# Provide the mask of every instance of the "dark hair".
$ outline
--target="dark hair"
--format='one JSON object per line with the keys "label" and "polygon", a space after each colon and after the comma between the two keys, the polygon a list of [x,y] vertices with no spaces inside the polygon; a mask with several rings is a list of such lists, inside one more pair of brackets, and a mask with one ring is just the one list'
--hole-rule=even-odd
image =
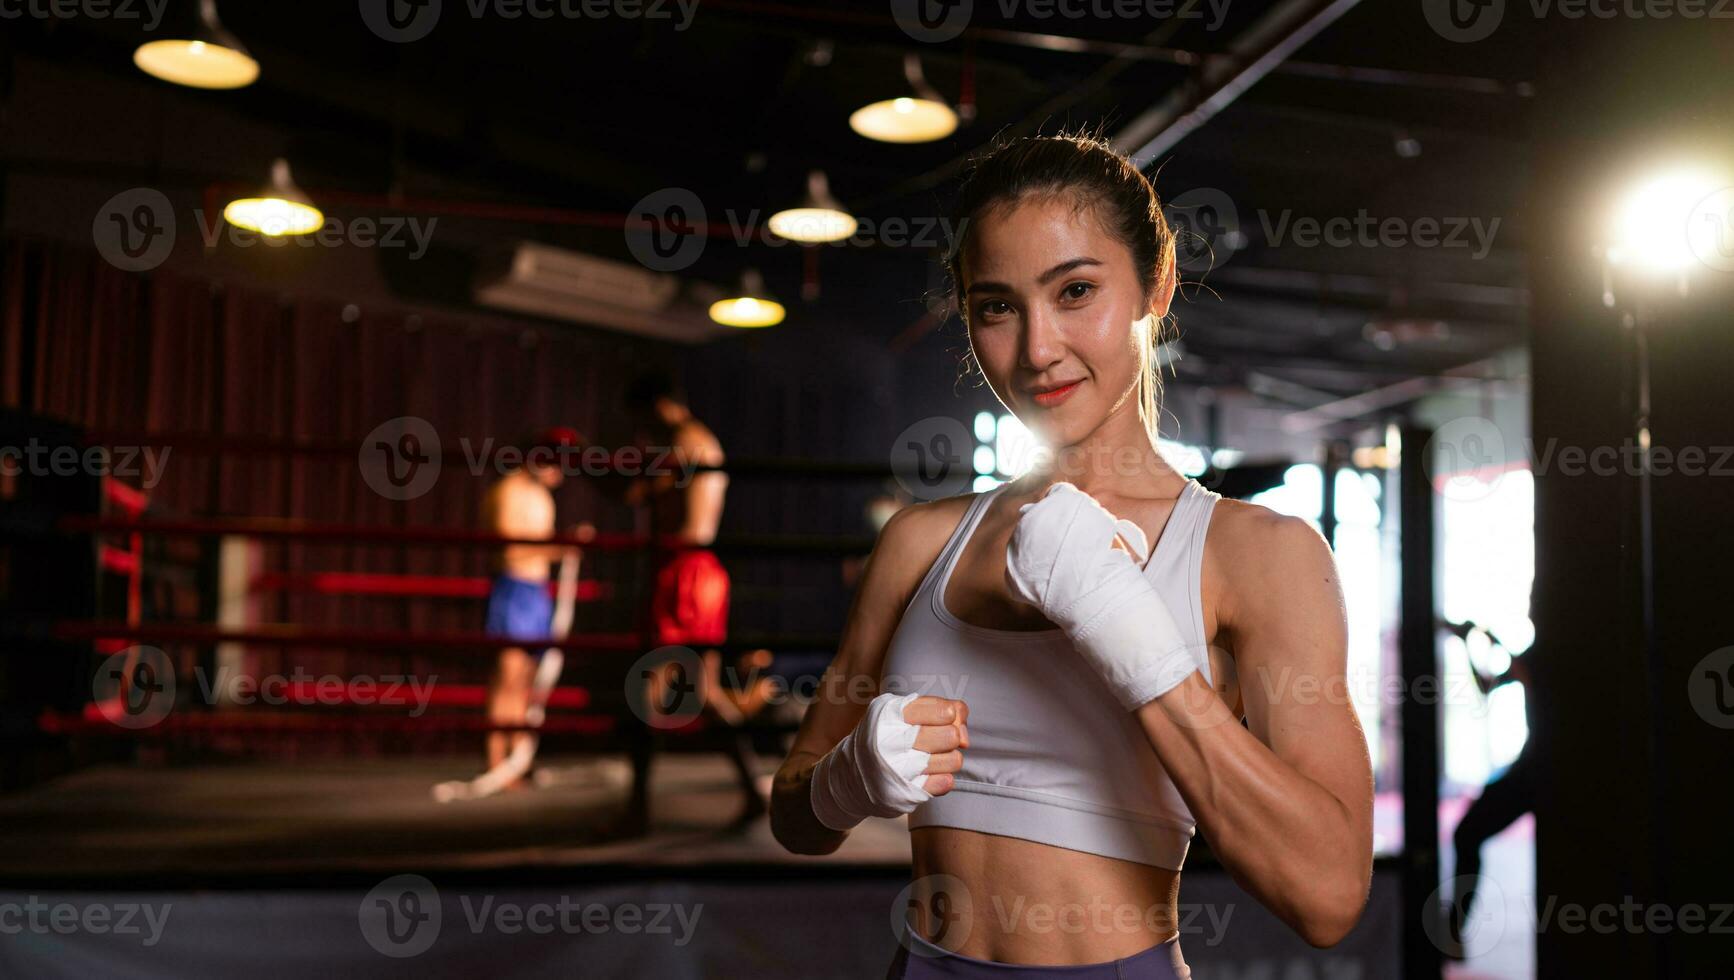
{"label": "dark hair", "polygon": [[[1079,133],[1017,138],[997,144],[975,160],[961,186],[953,210],[952,227],[962,229],[946,259],[951,298],[967,326],[968,308],[963,301],[963,258],[978,219],[989,211],[1034,197],[1071,197],[1078,209],[1092,212],[1106,230],[1129,248],[1144,296],[1151,297],[1167,276],[1175,273],[1175,239],[1152,184],[1134,163],[1095,134]],[[1146,426],[1155,432],[1161,384],[1154,357],[1163,327],[1159,322],[1144,331],[1140,402]]]}
{"label": "dark hair", "polygon": [[650,415],[658,399],[665,398],[683,402],[684,396],[678,383],[672,374],[663,369],[652,369],[640,373],[628,384],[623,393],[622,404],[633,415],[641,417]]}

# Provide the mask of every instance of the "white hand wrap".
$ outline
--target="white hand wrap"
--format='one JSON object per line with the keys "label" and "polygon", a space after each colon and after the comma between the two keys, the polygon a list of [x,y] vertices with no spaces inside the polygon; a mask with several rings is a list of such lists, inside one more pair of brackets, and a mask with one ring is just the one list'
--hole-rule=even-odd
{"label": "white hand wrap", "polygon": [[1115,535],[1124,536],[1142,557],[1147,548],[1145,536],[1134,523],[1117,519],[1090,496],[1069,483],[1055,483],[1039,502],[1024,505],[1007,550],[1007,584],[1014,594],[1037,607],[1069,636],[1077,650],[1095,667],[1125,709],[1133,710],[1171,690],[1198,668],[1192,650],[1163,601],[1132,556],[1113,547]]}
{"label": "white hand wrap", "polygon": [[930,753],[913,748],[919,727],[902,719],[905,707],[921,695],[882,694],[872,700],[860,724],[814,767],[810,784],[810,802],[819,821],[833,830],[848,831],[869,816],[892,818],[909,812],[932,797],[925,789]]}

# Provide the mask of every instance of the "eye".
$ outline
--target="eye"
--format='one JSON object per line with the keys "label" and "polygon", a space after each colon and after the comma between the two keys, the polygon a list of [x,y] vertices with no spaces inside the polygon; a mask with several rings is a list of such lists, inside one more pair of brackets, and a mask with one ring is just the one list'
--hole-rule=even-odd
{"label": "eye", "polygon": [[1077,301],[1087,298],[1096,288],[1095,284],[1085,281],[1076,281],[1068,284],[1062,289],[1062,297],[1071,301]]}
{"label": "eye", "polygon": [[1006,315],[1010,312],[1010,305],[1001,299],[988,299],[979,304],[976,308],[976,312],[979,317],[991,319]]}

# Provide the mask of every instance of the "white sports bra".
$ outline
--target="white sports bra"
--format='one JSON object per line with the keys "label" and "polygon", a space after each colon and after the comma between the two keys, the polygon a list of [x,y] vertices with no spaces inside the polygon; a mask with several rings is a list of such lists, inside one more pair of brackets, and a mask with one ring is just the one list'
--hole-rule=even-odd
{"label": "white sports bra", "polygon": [[[1133,713],[1127,712],[1059,630],[1023,631],[991,629],[964,623],[946,609],[943,597],[960,554],[999,489],[977,495],[914,595],[891,641],[882,679],[883,693],[920,693],[965,700],[971,741],[952,791],[918,806],[910,815],[909,827],[944,826],[995,834],[1175,870],[1181,869],[1196,823]],[[1144,569],[1195,651],[1205,650],[1200,566],[1208,523],[1219,495],[1188,479]],[[1210,679],[1207,656],[1198,667]]]}

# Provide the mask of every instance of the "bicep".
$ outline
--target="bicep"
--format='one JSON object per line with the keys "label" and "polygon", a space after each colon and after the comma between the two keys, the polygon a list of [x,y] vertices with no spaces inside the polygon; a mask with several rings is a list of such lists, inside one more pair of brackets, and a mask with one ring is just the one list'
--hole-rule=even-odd
{"label": "bicep", "polygon": [[1260,570],[1249,584],[1250,599],[1243,603],[1234,625],[1236,666],[1249,731],[1295,770],[1326,788],[1353,813],[1371,807],[1370,760],[1365,739],[1348,692],[1346,610],[1336,567],[1328,546],[1308,524],[1290,518],[1275,526]]}

